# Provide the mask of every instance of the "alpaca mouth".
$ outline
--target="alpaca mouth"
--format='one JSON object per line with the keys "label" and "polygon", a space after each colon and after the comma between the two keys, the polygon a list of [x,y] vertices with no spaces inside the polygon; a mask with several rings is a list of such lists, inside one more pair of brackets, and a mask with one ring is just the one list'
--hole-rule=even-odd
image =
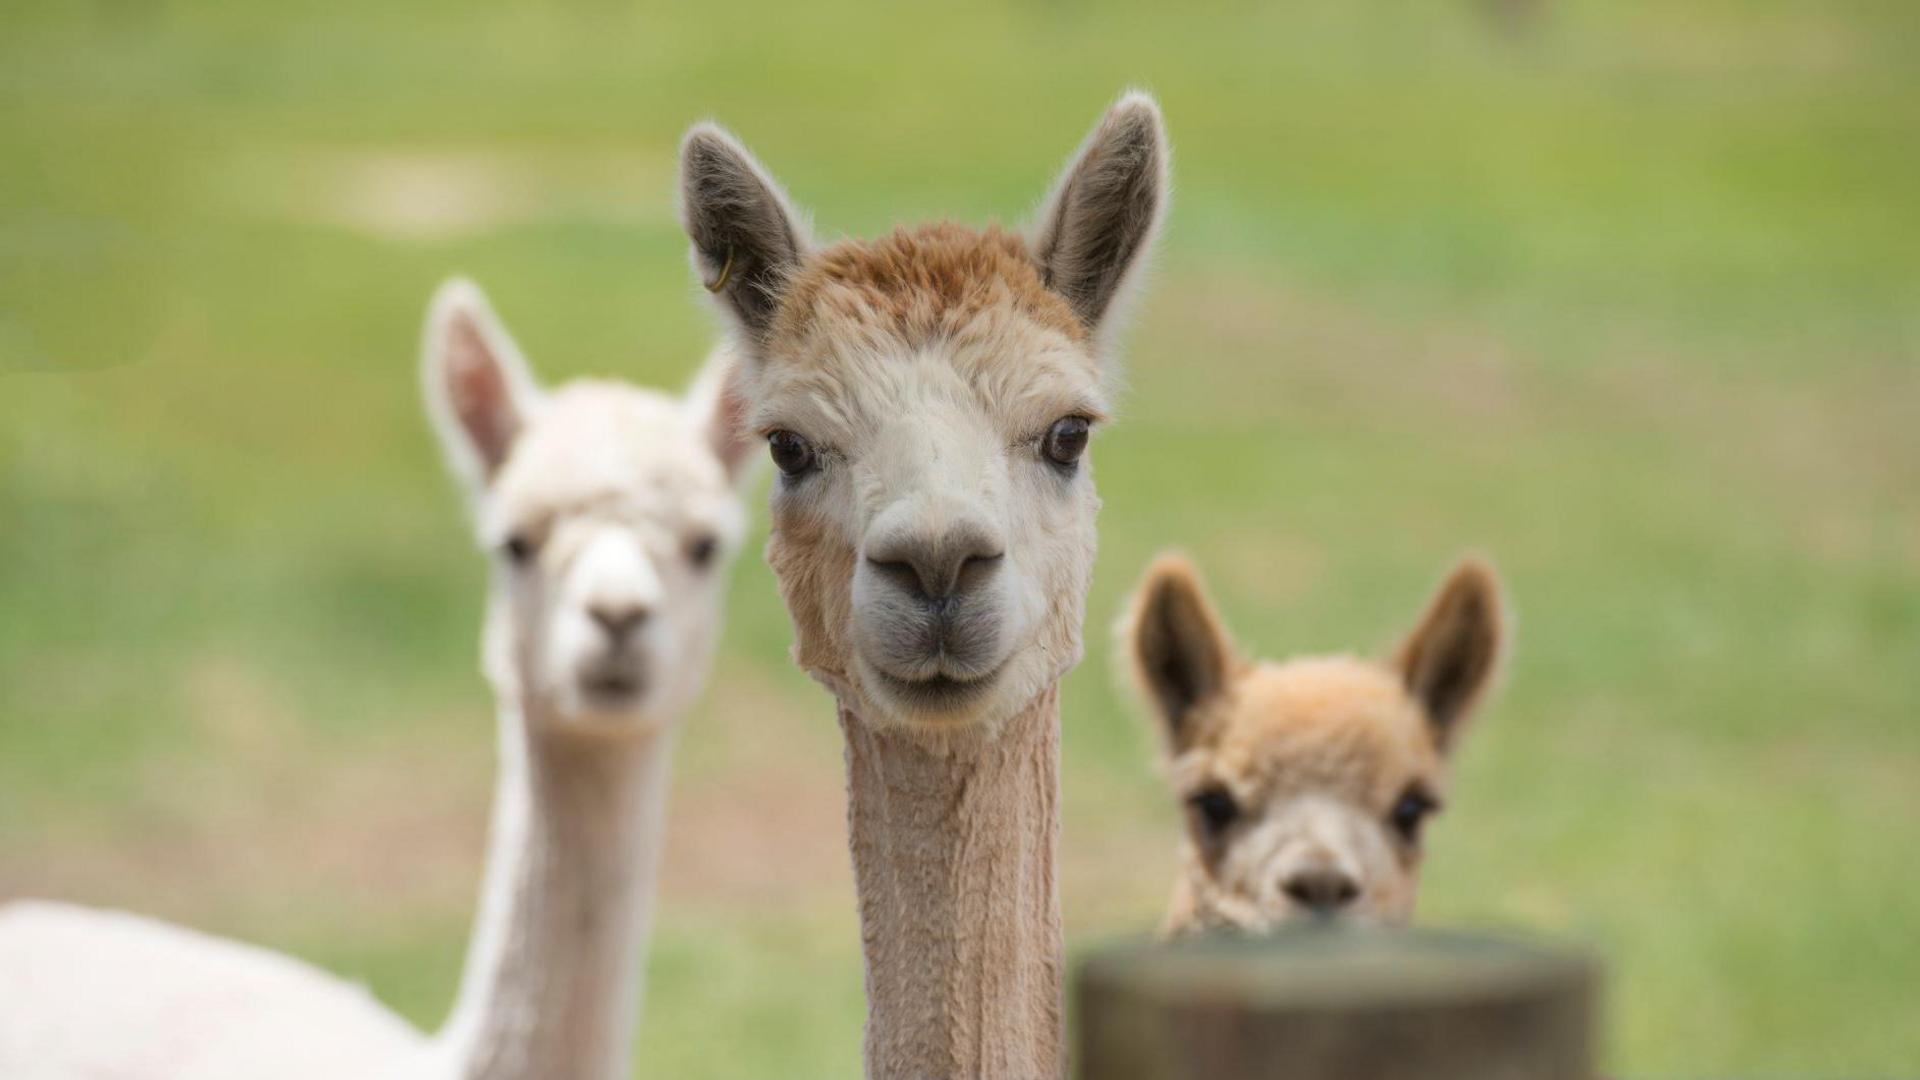
{"label": "alpaca mouth", "polygon": [[578,681],[585,697],[599,707],[624,707],[630,705],[641,696],[645,689],[645,681],[639,669],[622,667],[607,667],[584,673]]}
{"label": "alpaca mouth", "polygon": [[1002,665],[976,676],[955,676],[940,672],[924,678],[902,678],[874,668],[880,682],[892,697],[915,709],[931,711],[946,711],[959,708],[983,695],[993,687],[1001,670]]}

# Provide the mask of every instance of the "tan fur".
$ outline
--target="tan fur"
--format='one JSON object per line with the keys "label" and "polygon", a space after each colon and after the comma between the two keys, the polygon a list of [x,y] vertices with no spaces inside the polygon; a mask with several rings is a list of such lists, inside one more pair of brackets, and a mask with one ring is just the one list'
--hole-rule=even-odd
{"label": "tan fur", "polygon": [[[1050,689],[989,740],[962,737],[941,746],[911,731],[876,728],[842,709],[841,722],[847,741],[850,830],[865,947],[869,952],[867,1070],[875,1077],[1052,1077],[1062,1069],[1061,913],[1054,867],[1059,835],[1058,788],[1059,730],[1056,694]],[[933,1023],[923,1011],[929,1003],[938,1003]]]}
{"label": "tan fur", "polygon": [[[835,694],[847,746],[850,842],[860,900],[869,1005],[865,1063],[869,1077],[1058,1077],[1063,1073],[1062,944],[1054,859],[1058,830],[1058,680],[1078,659],[1098,506],[1089,456],[1065,471],[1042,459],[1048,431],[1064,419],[1102,420],[1112,365],[1098,333],[1156,227],[1165,193],[1164,138],[1152,101],[1135,95],[1118,104],[1069,168],[1039,232],[1061,256],[1052,261],[1014,233],[941,223],[810,251],[805,227],[767,173],[724,131],[697,127],[682,146],[683,212],[695,268],[737,330],[743,357],[737,385],[751,431],[805,438],[816,466],[775,482],[769,556],[795,627],[794,659]],[[899,572],[960,545],[979,565],[965,592],[913,595]],[[963,695],[925,695],[923,685],[946,679],[966,683]]]}
{"label": "tan fur", "polygon": [[1087,336],[1085,328],[1062,297],[1046,288],[1024,238],[993,227],[977,231],[950,221],[897,230],[874,240],[845,239],[817,253],[792,280],[775,331],[791,338],[803,335],[809,322],[830,313],[874,325],[884,325],[896,339],[915,349],[965,331],[986,311],[1010,310],[1077,341]]}
{"label": "tan fur", "polygon": [[[1098,366],[1061,302],[1036,293],[1037,276],[1008,238],[945,225],[863,246],[830,248],[798,275],[795,292],[781,307],[764,364],[749,382],[751,427],[806,430],[845,471],[845,489],[820,499],[776,490],[768,554],[796,628],[795,660],[839,697],[848,744],[850,830],[868,964],[867,1070],[871,1077],[1048,1077],[1063,1072],[1060,927],[1052,838],[1058,833],[1056,682],[1078,659],[1097,504],[1090,478],[1061,493],[1054,478],[1022,467],[1038,433],[1062,414],[1103,415]],[[1024,578],[1003,625],[1018,635],[991,696],[956,714],[907,713],[887,697],[854,645],[856,572],[863,538],[898,501],[943,489],[929,470],[957,463],[982,478],[969,491],[990,501],[995,525],[1011,537],[1007,568]],[[958,513],[954,502],[927,500],[921,517]],[[1047,597],[1039,608],[1018,604],[1021,597]]]}
{"label": "tan fur", "polygon": [[[1418,835],[1404,836],[1390,823],[1397,804],[1412,791],[1440,807],[1447,797],[1449,751],[1459,726],[1484,695],[1507,634],[1496,579],[1487,565],[1471,559],[1456,569],[1393,659],[1383,663],[1346,656],[1306,657],[1279,663],[1241,661],[1194,568],[1179,556],[1163,556],[1151,567],[1123,626],[1135,677],[1157,710],[1166,739],[1168,776],[1187,818],[1181,870],[1164,930],[1171,935],[1220,926],[1258,932],[1316,912],[1394,924],[1412,914],[1422,856]],[[1459,660],[1452,714],[1442,722],[1412,665],[1420,658]],[[1330,875],[1350,884],[1355,895],[1337,905],[1321,908],[1287,892],[1306,875]],[[1158,647],[1169,633],[1180,639],[1181,656],[1220,657],[1218,684],[1188,676]],[[1229,797],[1236,814],[1224,832],[1210,827],[1202,799]],[[1183,699],[1180,687],[1201,687]]]}

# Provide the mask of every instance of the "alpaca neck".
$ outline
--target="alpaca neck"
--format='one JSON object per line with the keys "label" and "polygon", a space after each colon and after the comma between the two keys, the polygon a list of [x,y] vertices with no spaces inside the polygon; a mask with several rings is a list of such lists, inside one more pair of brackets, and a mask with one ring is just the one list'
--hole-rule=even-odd
{"label": "alpaca neck", "polygon": [[623,733],[600,736],[551,731],[506,708],[501,718],[501,757],[485,880],[459,997],[436,1046],[445,1065],[440,1074],[459,1080],[541,1077],[545,1080],[605,1080],[626,1075],[663,825],[666,769],[672,737],[665,733]]}
{"label": "alpaca neck", "polygon": [[839,714],[847,743],[850,836],[863,934],[869,1014],[865,1036],[867,1075],[876,1080],[929,1077],[1054,1078],[1064,1074],[1061,990],[1063,936],[1054,862],[1059,826],[1059,724],[1056,688],[1050,688],[991,738],[936,742],[910,731],[875,731],[843,706]]}

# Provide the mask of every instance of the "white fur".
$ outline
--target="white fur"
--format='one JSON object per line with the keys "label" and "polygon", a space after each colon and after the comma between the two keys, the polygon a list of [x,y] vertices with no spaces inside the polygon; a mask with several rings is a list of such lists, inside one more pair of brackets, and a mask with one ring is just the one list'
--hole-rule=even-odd
{"label": "white fur", "polygon": [[282,955],[132,915],[48,903],[18,902],[0,909],[0,1075],[10,1080],[257,1080],[263,1076],[302,1078],[379,1076],[396,1059],[417,1059],[425,1044],[420,1035],[373,1000],[364,990]]}
{"label": "white fur", "polygon": [[[499,697],[500,769],[484,885],[459,997],[442,1032],[424,1037],[357,988],[284,956],[130,915],[31,902],[0,907],[0,1078],[7,1080],[506,1080],[604,1080],[625,1075],[658,852],[673,724],[702,687],[717,632],[726,565],[745,526],[737,486],[746,470],[716,393],[722,356],[687,401],[611,382],[578,383],[544,394],[476,287],[455,281],[438,293],[429,319],[425,368],[428,407],[454,471],[468,486],[483,547],[498,553],[509,534],[530,537],[533,549],[523,564],[497,553],[485,637],[486,671]],[[478,344],[499,378],[466,382],[503,393],[455,405],[450,378],[454,339]],[[645,609],[647,618],[616,646],[592,619],[595,607]],[[635,677],[631,693],[595,694],[583,678],[616,668]],[[709,536],[716,552],[705,567],[692,566],[689,546]],[[510,446],[481,446],[486,431],[511,431]]]}

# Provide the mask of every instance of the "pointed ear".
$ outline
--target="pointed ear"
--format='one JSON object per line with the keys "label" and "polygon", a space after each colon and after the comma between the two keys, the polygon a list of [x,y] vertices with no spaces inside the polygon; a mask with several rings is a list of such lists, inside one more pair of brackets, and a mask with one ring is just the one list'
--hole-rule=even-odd
{"label": "pointed ear", "polygon": [[1145,690],[1163,726],[1170,751],[1177,754],[1189,747],[1198,734],[1193,722],[1194,708],[1222,694],[1232,673],[1240,666],[1236,647],[1209,600],[1197,570],[1181,555],[1166,552],[1154,560],[1135,596],[1125,628],[1127,649],[1137,682]]}
{"label": "pointed ear", "polygon": [[1046,283],[1067,300],[1087,326],[1097,329],[1106,319],[1153,240],[1164,213],[1169,187],[1169,150],[1158,105],[1150,95],[1131,91],[1112,107],[1082,145],[1045,204],[1031,243]]}
{"label": "pointed ear", "polygon": [[427,408],[452,468],[476,493],[484,490],[501,468],[541,394],[518,348],[500,324],[480,289],[470,281],[454,278],[441,286],[430,304],[423,351],[423,379]]}
{"label": "pointed ear", "polygon": [[714,452],[736,485],[745,486],[753,474],[753,463],[762,459],[761,442],[746,427],[748,403],[743,384],[746,374],[734,350],[723,343],[708,359],[687,393],[687,403],[696,423],[704,430]]}
{"label": "pointed ear", "polygon": [[691,241],[691,259],[697,276],[753,342],[764,338],[788,276],[809,250],[810,242],[805,220],[793,210],[779,186],[742,145],[719,126],[704,123],[694,126],[683,139],[680,155],[680,208],[683,226]]}
{"label": "pointed ear", "polygon": [[1491,565],[1479,559],[1470,558],[1459,564],[1442,584],[1415,627],[1398,650],[1393,661],[1410,693],[1424,705],[1441,750],[1448,752],[1492,682],[1503,653],[1508,632],[1499,582]]}

